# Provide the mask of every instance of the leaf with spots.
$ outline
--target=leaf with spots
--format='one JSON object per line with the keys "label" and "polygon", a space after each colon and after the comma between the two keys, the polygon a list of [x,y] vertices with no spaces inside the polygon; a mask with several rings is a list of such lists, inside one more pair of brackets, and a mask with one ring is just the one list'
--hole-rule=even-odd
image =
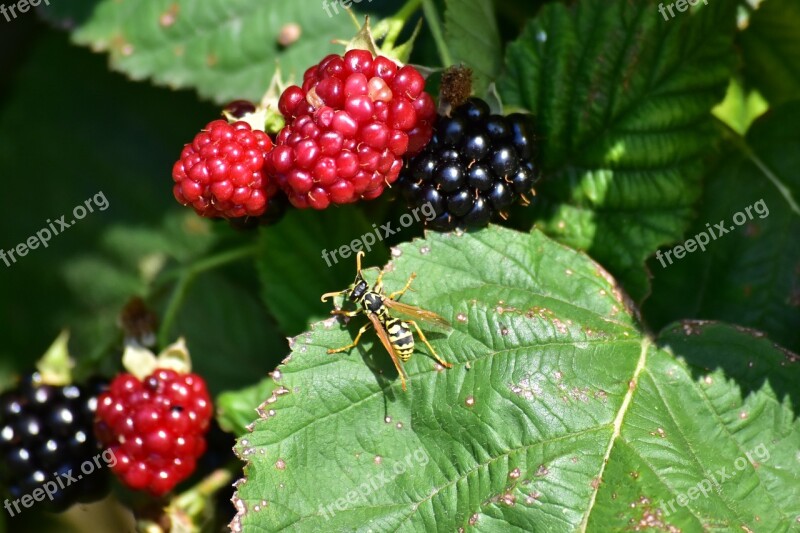
{"label": "leaf with spots", "polygon": [[196,88],[201,95],[220,103],[241,98],[259,100],[268,86],[278,63],[284,76],[294,75],[295,81],[301,80],[303,72],[327,54],[343,52],[343,47],[333,44],[333,39],[349,39],[358,29],[337,2],[277,1],[252,0],[96,0],[91,10],[80,2],[58,2],[43,12],[44,16],[70,28],[75,42],[109,54],[111,66],[137,80],[152,79],[155,83],[176,88]]}
{"label": "leaf with spots", "polygon": [[[247,464],[233,500],[239,512],[230,527],[236,531],[615,531],[647,524],[666,530],[696,531],[713,526],[723,530],[786,530],[800,512],[800,471],[796,457],[800,434],[797,417],[800,370],[797,357],[751,332],[717,324],[691,323],[676,325],[656,341],[642,331],[633,308],[613,279],[586,255],[556,243],[537,230],[529,234],[493,227],[465,235],[435,234],[398,246],[384,272],[386,291],[399,290],[413,272],[418,276],[402,300],[443,315],[454,327],[448,332],[427,331],[431,344],[453,369],[438,367],[421,344],[405,367],[411,379],[404,393],[391,362],[372,331],[367,333],[357,348],[330,356],[326,350],[349,344],[366,318],[329,318],[291,341],[292,354],[279,369],[275,390],[260,408],[251,432],[241,437],[235,450]],[[738,469],[703,498],[692,498],[685,507],[673,502],[720,468]],[[370,268],[364,275],[372,282],[378,273]]]}
{"label": "leaf with spots", "polygon": [[527,109],[536,115],[541,139],[540,159],[545,179],[537,189],[537,201],[528,216],[534,216],[537,227],[570,246],[587,251],[614,274],[637,302],[642,301],[650,289],[644,261],[662,245],[678,240],[692,218],[692,208],[700,195],[700,180],[705,170],[704,160],[719,139],[710,110],[723,99],[735,59],[732,44],[735,28],[736,2],[718,1],[700,5],[667,21],[660,16],[657,1],[587,0],[568,3],[549,3],[506,50],[506,71],[497,85],[505,106]]}

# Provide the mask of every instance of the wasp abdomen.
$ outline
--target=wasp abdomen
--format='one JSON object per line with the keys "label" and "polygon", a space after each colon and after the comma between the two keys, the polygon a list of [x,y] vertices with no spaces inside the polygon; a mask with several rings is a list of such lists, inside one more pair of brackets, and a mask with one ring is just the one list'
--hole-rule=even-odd
{"label": "wasp abdomen", "polygon": [[390,318],[385,321],[385,326],[394,349],[398,357],[403,361],[408,361],[414,351],[414,340],[413,335],[408,325],[400,319],[394,318]]}

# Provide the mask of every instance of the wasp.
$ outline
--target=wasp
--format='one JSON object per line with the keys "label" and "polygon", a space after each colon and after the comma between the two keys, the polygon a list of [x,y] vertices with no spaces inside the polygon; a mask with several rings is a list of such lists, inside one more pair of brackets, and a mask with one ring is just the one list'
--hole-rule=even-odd
{"label": "wasp", "polygon": [[[349,350],[357,346],[363,334],[372,326],[375,330],[382,344],[390,356],[398,372],[404,392],[408,377],[400,363],[408,361],[414,352],[415,344],[412,326],[433,357],[444,367],[453,368],[451,364],[440,358],[423,333],[416,320],[420,321],[446,331],[452,328],[451,324],[441,316],[418,307],[401,303],[397,300],[408,290],[417,275],[412,274],[403,288],[387,295],[383,294],[382,277],[385,272],[381,271],[372,289],[362,275],[361,262],[364,252],[360,250],[357,255],[357,274],[354,282],[346,290],[322,294],[321,300],[325,302],[329,297],[344,295],[360,308],[353,311],[334,309],[330,314],[351,317],[364,313],[370,321],[360,328],[353,342],[340,348],[327,350],[328,355]],[[391,316],[390,310],[412,317],[404,320]]]}

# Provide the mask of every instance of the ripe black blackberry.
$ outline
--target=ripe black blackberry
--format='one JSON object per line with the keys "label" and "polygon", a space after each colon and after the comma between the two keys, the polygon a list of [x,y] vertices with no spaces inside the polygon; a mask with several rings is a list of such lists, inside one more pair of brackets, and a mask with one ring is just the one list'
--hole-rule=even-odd
{"label": "ripe black blackberry", "polygon": [[[57,386],[43,384],[38,373],[27,376],[16,388],[0,394],[0,483],[5,487],[12,502],[43,488],[46,482],[55,481],[52,501],[47,497],[35,503],[52,511],[60,511],[77,502],[86,503],[100,499],[109,491],[109,477],[107,465],[101,457],[98,465],[94,459],[100,452],[93,428],[97,397],[105,387],[105,381],[94,379],[84,386],[69,385]],[[85,461],[90,461],[92,468],[88,476],[81,468]],[[13,513],[24,511],[24,506],[11,507]]]}
{"label": "ripe black blackberry", "polygon": [[538,173],[533,161],[533,134],[529,116],[517,113],[506,116],[491,114],[487,103],[477,98],[470,98],[462,105],[454,109],[450,117],[439,116],[434,127],[434,135],[424,151],[409,161],[401,173],[398,183],[411,208],[431,204],[436,214],[435,218],[426,224],[429,228],[444,231],[467,226],[483,227],[495,216],[505,217],[507,211],[517,199],[528,200],[524,195],[532,190]]}

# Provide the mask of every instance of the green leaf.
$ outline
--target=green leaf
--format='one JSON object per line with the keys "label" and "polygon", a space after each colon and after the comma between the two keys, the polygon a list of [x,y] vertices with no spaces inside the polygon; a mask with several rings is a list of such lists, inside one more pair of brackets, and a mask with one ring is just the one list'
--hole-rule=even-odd
{"label": "green leaf", "polygon": [[502,69],[502,47],[492,0],[447,0],[444,21],[446,42],[455,62],[465,64],[473,70],[473,93],[482,97],[486,95],[489,84],[495,80]]}
{"label": "green leaf", "polygon": [[741,135],[745,133],[755,119],[763,114],[769,109],[769,105],[758,91],[753,90],[747,91],[738,79],[732,79],[728,87],[725,99],[713,109],[713,114]]}
{"label": "green leaf", "polygon": [[[798,468],[791,469],[800,440],[797,412],[798,358],[763,340],[724,326],[685,325],[662,339],[663,349],[639,331],[634,314],[611,277],[583,254],[557,244],[538,231],[526,234],[491,226],[487,230],[462,235],[436,234],[400,246],[384,278],[387,291],[397,290],[414,271],[419,275],[403,300],[440,314],[453,323],[452,333],[427,333],[434,347],[454,368],[438,368],[422,346],[406,365],[410,379],[408,391],[403,393],[388,357],[371,332],[349,353],[330,355],[325,350],[348,344],[365,318],[358,317],[346,325],[332,318],[293,340],[291,359],[279,368],[278,385],[250,434],[241,438],[235,450],[247,464],[233,500],[239,512],[231,526],[233,531],[453,531],[471,526],[484,531],[577,531],[620,531],[650,517],[690,532],[710,523],[721,529],[774,529],[800,514]],[[764,443],[772,457],[756,466],[748,462],[736,479],[722,482],[717,494],[675,509],[668,518],[654,513],[720,467],[733,468],[738,457]]]}
{"label": "green leaf", "polygon": [[224,392],[217,397],[215,404],[217,412],[217,420],[221,428],[238,436],[247,433],[247,427],[257,415],[257,410],[271,395],[278,386],[274,379],[268,378],[244,389]]}
{"label": "green leaf", "polygon": [[[705,251],[698,249],[681,259],[663,256],[669,248],[664,249],[649,263],[654,276],[653,293],[644,306],[645,317],[655,328],[681,318],[698,318],[730,321],[761,330],[791,349],[800,350],[800,282],[797,275],[800,262],[800,249],[797,245],[797,236],[800,232],[800,212],[795,211],[764,172],[770,172],[789,191],[795,203],[800,199],[800,179],[796,170],[800,164],[800,139],[794,132],[800,120],[800,101],[782,106],[755,122],[741,143],[753,152],[751,158],[731,144],[723,156],[721,165],[709,177],[697,221],[686,234],[687,239],[706,233],[698,239],[710,241]],[[729,232],[712,239],[707,224],[716,235],[721,232],[715,227],[720,221]],[[687,296],[675,298],[678,293]]]}
{"label": "green leaf", "polygon": [[541,140],[540,161],[547,180],[537,188],[536,209],[531,210],[538,227],[570,246],[585,250],[611,270],[637,302],[649,292],[644,260],[660,246],[678,239],[690,221],[704,167],[703,161],[718,139],[709,111],[723,96],[732,71],[736,2],[710,2],[665,22],[659,14],[656,1],[588,0],[569,5],[549,3],[506,51],[507,70],[498,87],[506,107],[527,109],[537,116]]}
{"label": "green leaf", "polygon": [[749,84],[759,89],[773,105],[797,98],[800,93],[800,35],[797,30],[800,25],[800,4],[792,0],[767,0],[760,3],[759,8],[750,16],[748,25],[738,38],[744,61],[744,73]]}
{"label": "green leaf", "polygon": [[[382,240],[384,234],[376,224],[370,224],[360,209],[353,205],[318,212],[310,210],[291,210],[279,225],[262,230],[260,242],[262,248],[257,262],[262,285],[262,294],[265,302],[284,332],[292,336],[305,330],[311,322],[318,320],[328,314],[330,306],[320,301],[320,295],[326,292],[345,289],[355,277],[354,257],[357,250],[349,248],[354,239],[362,239],[367,245],[371,241],[370,251],[364,248],[369,262],[382,261],[389,256]],[[345,251],[347,257],[343,258],[341,251]]]}
{"label": "green leaf", "polygon": [[84,307],[95,309],[105,307],[119,306],[120,310],[125,301],[133,296],[143,295],[146,289],[146,285],[135,273],[120,265],[114,264],[101,255],[94,255],[75,258],[66,264],[63,271],[65,281]]}
{"label": "green leaf", "polygon": [[177,209],[166,214],[160,226],[141,226],[135,227],[118,224],[111,225],[99,236],[100,248],[98,252],[73,258],[65,262],[62,271],[63,278],[81,312],[71,314],[66,321],[74,333],[72,343],[82,362],[92,364],[105,355],[112,343],[118,344],[120,332],[118,317],[125,304],[134,296],[148,298],[153,288],[153,280],[173,259],[182,268],[209,250],[218,239],[207,220],[201,219],[192,212]]}
{"label": "green leaf", "polygon": [[[77,26],[72,34],[75,42],[109,54],[112,67],[127,74],[135,80],[152,79],[155,83],[175,88],[196,88],[201,95],[220,103],[240,98],[259,100],[266,90],[278,63],[285,75],[293,74],[296,81],[301,79],[304,71],[329,53],[342,53],[341,47],[332,43],[333,39],[347,39],[357,31],[351,19],[336,2],[310,4],[304,1],[224,0],[135,0],[127,2],[99,0],[89,16],[78,3],[67,3],[51,16],[67,17],[75,13]],[[282,28],[291,23],[298,24],[301,32],[299,39],[285,48],[277,41]]]}

